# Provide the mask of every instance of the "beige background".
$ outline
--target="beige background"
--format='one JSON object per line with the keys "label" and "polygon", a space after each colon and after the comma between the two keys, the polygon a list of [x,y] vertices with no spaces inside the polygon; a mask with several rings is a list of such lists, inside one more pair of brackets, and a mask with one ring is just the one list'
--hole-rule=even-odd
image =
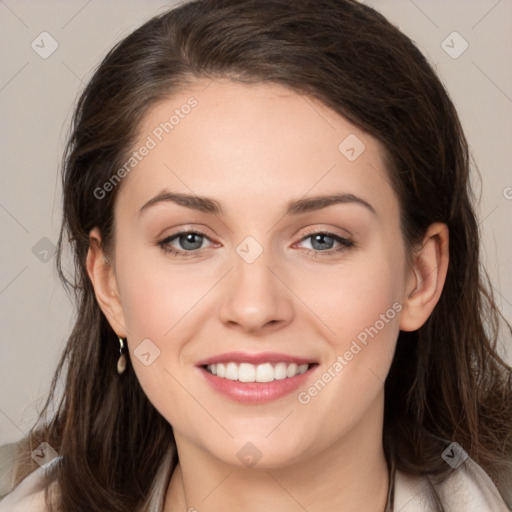
{"label": "beige background", "polygon": [[[0,79],[1,142],[0,207],[1,251],[0,280],[1,342],[0,373],[0,443],[17,440],[29,429],[49,383],[57,359],[72,325],[73,309],[56,276],[51,250],[58,237],[61,197],[58,169],[74,101],[96,65],[112,45],[150,17],[170,6],[173,2],[124,0],[120,1],[44,1],[0,0],[0,40],[2,51],[2,71]],[[512,212],[511,134],[512,130],[512,60],[509,55],[512,44],[512,0],[434,0],[376,0],[365,2],[380,11],[414,40],[435,66],[458,108],[472,151],[482,175],[480,213],[486,263],[500,304],[508,321],[512,322],[512,250],[510,223]],[[57,50],[44,60],[30,45],[39,42],[41,32],[48,32],[58,45]],[[507,359],[512,362],[512,348],[508,340],[502,349],[508,349]],[[444,39],[450,47],[451,56],[441,47]],[[470,46],[457,58],[453,58],[466,44]],[[45,51],[51,48],[49,39],[45,39]]]}

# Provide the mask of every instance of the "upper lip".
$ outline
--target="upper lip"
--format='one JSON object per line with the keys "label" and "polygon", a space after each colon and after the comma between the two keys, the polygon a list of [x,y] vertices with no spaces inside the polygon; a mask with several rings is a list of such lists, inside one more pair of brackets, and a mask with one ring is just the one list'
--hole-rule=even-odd
{"label": "upper lip", "polygon": [[220,354],[197,362],[197,366],[205,366],[220,363],[226,363],[230,362],[241,363],[260,364],[269,362],[274,363],[284,362],[287,363],[296,363],[297,365],[306,364],[310,364],[316,362],[311,360],[286,354],[271,352],[258,353],[230,352]]}

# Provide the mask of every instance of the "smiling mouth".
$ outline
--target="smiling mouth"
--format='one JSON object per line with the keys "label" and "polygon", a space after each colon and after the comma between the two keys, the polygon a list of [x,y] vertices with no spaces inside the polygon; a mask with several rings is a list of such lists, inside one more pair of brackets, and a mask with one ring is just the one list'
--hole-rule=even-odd
{"label": "smiling mouth", "polygon": [[263,383],[273,382],[275,380],[283,380],[292,378],[303,374],[311,368],[317,365],[317,363],[302,364],[281,362],[273,363],[268,362],[260,364],[227,362],[201,366],[209,373],[220,378],[234,381],[250,383],[252,382]]}

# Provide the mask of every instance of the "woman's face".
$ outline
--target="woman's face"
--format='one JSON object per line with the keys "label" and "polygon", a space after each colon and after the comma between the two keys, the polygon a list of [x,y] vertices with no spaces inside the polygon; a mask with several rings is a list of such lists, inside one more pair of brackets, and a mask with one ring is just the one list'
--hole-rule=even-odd
{"label": "woman's face", "polygon": [[[232,465],[282,466],[312,456],[362,431],[378,433],[382,430],[383,386],[392,360],[409,279],[399,221],[399,205],[383,164],[381,145],[376,140],[318,102],[275,85],[248,85],[224,81],[197,84],[152,108],[144,120],[132,160],[127,164],[115,208],[114,286],[121,301],[115,330],[126,335],[133,368],[147,397],[173,427],[178,444],[191,446]],[[171,194],[189,196],[189,207],[171,200]],[[338,201],[314,199],[323,196],[338,197]]]}

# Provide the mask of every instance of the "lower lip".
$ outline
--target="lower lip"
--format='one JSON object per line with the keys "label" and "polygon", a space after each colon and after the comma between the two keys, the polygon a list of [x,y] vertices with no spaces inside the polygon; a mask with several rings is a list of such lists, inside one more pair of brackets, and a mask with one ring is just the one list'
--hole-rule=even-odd
{"label": "lower lip", "polygon": [[205,368],[201,367],[199,369],[214,390],[235,401],[244,404],[262,404],[277,400],[295,391],[306,382],[318,366],[314,364],[305,373],[292,377],[265,383],[253,382],[241,382],[218,377],[208,372]]}

